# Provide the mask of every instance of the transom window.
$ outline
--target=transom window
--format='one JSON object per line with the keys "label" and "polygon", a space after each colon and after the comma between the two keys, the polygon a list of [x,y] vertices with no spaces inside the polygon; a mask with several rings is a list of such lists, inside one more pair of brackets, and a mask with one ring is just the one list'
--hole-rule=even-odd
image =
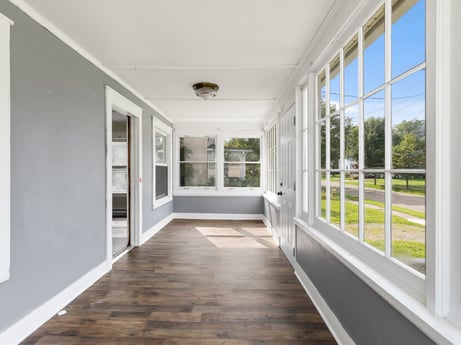
{"label": "transom window", "polygon": [[391,6],[382,5],[317,75],[318,116],[317,121],[317,152],[316,175],[318,187],[317,217],[323,221],[367,246],[421,273],[425,274],[425,210],[426,178],[426,69],[425,0],[393,0]]}

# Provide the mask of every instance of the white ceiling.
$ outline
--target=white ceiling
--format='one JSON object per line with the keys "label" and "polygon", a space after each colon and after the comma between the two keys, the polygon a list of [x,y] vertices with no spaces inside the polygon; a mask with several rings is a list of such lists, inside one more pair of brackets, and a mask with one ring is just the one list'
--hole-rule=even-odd
{"label": "white ceiling", "polygon": [[[276,101],[335,0],[96,0],[25,0],[28,4],[132,86],[177,123],[194,121],[215,122],[241,121],[261,123]],[[219,83],[220,89],[215,100],[204,101],[196,97],[191,85],[200,81]]]}

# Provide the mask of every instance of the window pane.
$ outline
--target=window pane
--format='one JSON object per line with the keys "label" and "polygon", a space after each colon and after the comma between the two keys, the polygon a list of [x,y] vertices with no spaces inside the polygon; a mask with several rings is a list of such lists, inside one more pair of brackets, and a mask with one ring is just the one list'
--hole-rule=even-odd
{"label": "window pane", "polygon": [[364,143],[365,141],[364,150],[365,168],[371,169],[384,168],[385,138],[384,98],[384,91],[380,91],[364,100]]}
{"label": "window pane", "polygon": [[385,246],[384,241],[385,228],[384,224],[385,216],[384,204],[385,200],[384,191],[384,179],[379,177],[384,177],[377,173],[369,174],[365,173],[364,176],[365,180],[364,184],[365,184],[364,194],[365,198],[364,203],[364,238],[365,242],[382,251],[384,251]]}
{"label": "window pane", "polygon": [[330,178],[330,223],[334,225],[339,229],[341,225],[341,201],[340,178],[340,173],[331,173]]}
{"label": "window pane", "polygon": [[320,208],[320,218],[326,220],[326,174],[327,173],[323,172],[321,173],[320,174],[320,185],[321,189]]}
{"label": "window pane", "polygon": [[395,0],[392,6],[392,78],[393,78],[425,61],[425,29],[425,0]]}
{"label": "window pane", "polygon": [[156,200],[157,200],[166,196],[168,196],[168,167],[166,166],[156,166],[155,187],[156,196]]}
{"label": "window pane", "polygon": [[380,85],[384,84],[385,58],[384,21],[385,13],[383,5],[363,27],[364,43],[364,93],[365,95]]}
{"label": "window pane", "polygon": [[326,123],[324,120],[320,125],[320,168],[325,170],[326,166]]}
{"label": "window pane", "polygon": [[392,141],[393,145],[392,160],[393,169],[425,169],[426,163],[425,105],[425,70],[421,70],[407,77],[392,85]]}
{"label": "window pane", "polygon": [[357,106],[353,106],[344,110],[344,116],[344,157],[344,169],[346,170],[359,169],[359,145],[358,141],[359,135],[359,119],[358,110]]}
{"label": "window pane", "polygon": [[344,104],[348,104],[358,99],[358,37],[356,34],[348,43],[344,48]]}
{"label": "window pane", "polygon": [[189,162],[210,162],[215,161],[215,138],[211,137],[180,137],[180,161]]}
{"label": "window pane", "polygon": [[392,198],[393,202],[392,207],[392,256],[420,272],[425,273],[425,192],[425,174],[412,174],[394,174],[392,183],[393,189]]}
{"label": "window pane", "polygon": [[309,190],[308,185],[308,173],[309,172],[305,171],[303,173],[303,210],[306,214],[308,211],[308,194]]}
{"label": "window pane", "polygon": [[159,133],[155,133],[155,162],[158,163],[166,163],[166,136],[163,135]]}
{"label": "window pane", "polygon": [[345,175],[345,205],[344,203],[345,211],[345,231],[349,233],[355,237],[358,237],[359,230],[358,225],[359,212],[358,214],[359,206],[358,207],[359,199],[358,176],[358,173],[350,173]]}
{"label": "window pane", "polygon": [[202,187],[211,186],[215,186],[215,163],[180,163],[180,187],[191,187],[198,186]]}
{"label": "window pane", "polygon": [[260,164],[250,163],[224,163],[224,187],[254,187],[256,188],[260,186]]}
{"label": "window pane", "polygon": [[226,138],[224,144],[224,160],[230,162],[259,162],[260,158],[260,138]]}
{"label": "window pane", "polygon": [[323,70],[318,77],[319,98],[319,114],[320,118],[322,118],[326,116],[326,75],[325,70]]}
{"label": "window pane", "polygon": [[303,157],[302,155],[303,162],[302,164],[303,170],[307,170],[308,168],[308,132],[309,131],[305,130],[303,132],[303,144],[302,148],[303,152]]}
{"label": "window pane", "polygon": [[340,58],[339,53],[330,63],[330,113],[338,112],[340,107]]}
{"label": "window pane", "polygon": [[330,169],[339,169],[340,153],[340,119],[339,115],[330,118]]}

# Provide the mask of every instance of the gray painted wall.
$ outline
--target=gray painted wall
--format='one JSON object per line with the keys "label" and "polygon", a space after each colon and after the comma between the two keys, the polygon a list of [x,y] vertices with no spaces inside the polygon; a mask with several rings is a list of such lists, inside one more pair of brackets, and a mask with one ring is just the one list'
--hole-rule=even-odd
{"label": "gray painted wall", "polygon": [[11,151],[12,155],[11,232],[11,279],[0,285],[0,332],[6,329],[105,260],[105,84],[110,86],[130,99],[144,109],[143,153],[144,186],[143,192],[144,230],[148,229],[159,220],[172,212],[172,203],[152,212],[152,179],[150,119],[154,111],[26,15],[5,0],[0,0],[0,12],[12,19],[15,23],[11,31],[11,86],[12,134]]}
{"label": "gray painted wall", "polygon": [[345,266],[322,246],[303,231],[297,227],[297,237],[296,249],[298,262],[348,333],[357,345],[390,345],[413,344],[417,345],[434,344],[430,339]]}
{"label": "gray painted wall", "polygon": [[263,205],[263,199],[261,196],[251,197],[219,197],[197,196],[174,196],[174,212],[189,213],[214,213],[247,214],[263,214],[264,210]]}
{"label": "gray painted wall", "polygon": [[273,231],[274,231],[278,234],[279,233],[280,221],[280,214],[279,209],[278,209],[266,199],[264,199],[264,215],[271,226]]}

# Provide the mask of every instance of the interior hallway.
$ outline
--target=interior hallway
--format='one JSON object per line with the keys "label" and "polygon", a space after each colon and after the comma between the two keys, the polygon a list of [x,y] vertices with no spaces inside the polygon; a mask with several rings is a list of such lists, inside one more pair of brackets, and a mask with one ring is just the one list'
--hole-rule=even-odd
{"label": "interior hallway", "polygon": [[113,270],[66,307],[67,314],[54,317],[21,344],[92,344],[209,345],[246,345],[263,344],[282,345],[337,344],[295,276],[292,268],[285,257],[276,245],[262,222],[258,221],[224,221],[174,220],[143,246],[134,249],[114,264]]}

